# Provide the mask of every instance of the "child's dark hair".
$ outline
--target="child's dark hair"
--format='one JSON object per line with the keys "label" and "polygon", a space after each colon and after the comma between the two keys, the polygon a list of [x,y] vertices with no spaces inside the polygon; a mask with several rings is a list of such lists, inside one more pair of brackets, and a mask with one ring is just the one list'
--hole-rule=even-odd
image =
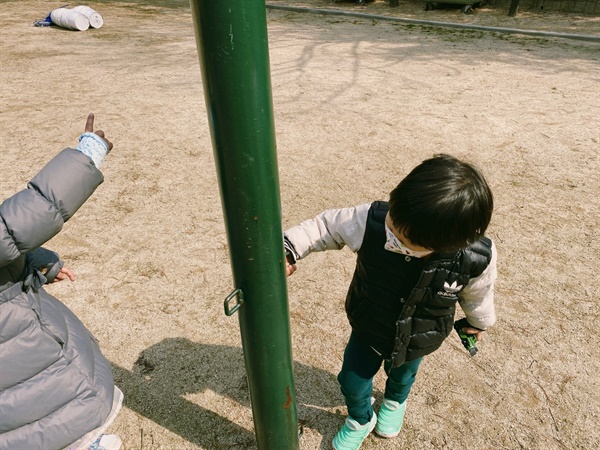
{"label": "child's dark hair", "polygon": [[481,238],[484,234],[491,219],[493,208],[493,195],[485,179],[478,169],[449,155],[439,154],[423,162],[411,171],[390,194],[389,213],[394,227],[403,233],[413,244],[440,252],[451,252],[465,247]]}

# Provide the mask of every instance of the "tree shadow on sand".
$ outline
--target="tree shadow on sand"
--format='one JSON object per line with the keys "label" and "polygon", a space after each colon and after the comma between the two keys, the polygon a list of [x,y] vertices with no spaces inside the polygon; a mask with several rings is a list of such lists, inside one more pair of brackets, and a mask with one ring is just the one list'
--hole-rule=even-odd
{"label": "tree shadow on sand", "polygon": [[[254,433],[214,411],[201,406],[185,398],[188,395],[209,390],[220,396],[230,399],[251,410],[242,348],[196,343],[184,338],[168,338],[141,352],[131,371],[113,364],[115,381],[124,394],[124,405],[135,412],[153,421],[195,445],[208,449],[243,449],[256,448]],[[345,417],[337,407],[341,408],[344,403],[334,374],[295,362],[294,369],[299,423],[322,435],[325,448],[329,448],[331,440]],[[335,414],[325,408],[336,408]]]}

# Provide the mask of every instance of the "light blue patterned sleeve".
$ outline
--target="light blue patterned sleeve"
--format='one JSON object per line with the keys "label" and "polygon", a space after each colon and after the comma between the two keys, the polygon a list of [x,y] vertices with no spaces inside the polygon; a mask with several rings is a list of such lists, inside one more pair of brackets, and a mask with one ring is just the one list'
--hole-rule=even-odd
{"label": "light blue patterned sleeve", "polygon": [[94,133],[90,132],[86,132],[79,137],[79,145],[75,148],[91,158],[98,169],[100,168],[103,161],[109,151],[108,146],[102,138]]}

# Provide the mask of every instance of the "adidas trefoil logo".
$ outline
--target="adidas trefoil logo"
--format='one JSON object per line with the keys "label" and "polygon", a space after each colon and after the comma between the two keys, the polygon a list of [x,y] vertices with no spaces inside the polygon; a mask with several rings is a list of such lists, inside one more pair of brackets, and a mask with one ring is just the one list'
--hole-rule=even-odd
{"label": "adidas trefoil logo", "polygon": [[450,285],[449,286],[448,282],[444,282],[444,290],[449,293],[456,293],[460,291],[463,287],[463,285],[457,285],[457,281],[455,281]]}

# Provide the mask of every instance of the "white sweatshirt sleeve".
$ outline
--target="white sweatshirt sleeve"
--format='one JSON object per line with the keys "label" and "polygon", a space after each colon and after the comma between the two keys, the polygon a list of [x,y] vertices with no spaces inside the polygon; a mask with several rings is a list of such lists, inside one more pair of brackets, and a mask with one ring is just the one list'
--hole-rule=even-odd
{"label": "white sweatshirt sleeve", "polygon": [[363,241],[370,204],[363,204],[354,207],[338,209],[330,209],[323,212],[312,219],[307,220],[285,231],[284,235],[292,244],[298,259],[304,258],[312,252],[335,249],[337,250],[347,246],[354,252],[359,250]]}
{"label": "white sweatshirt sleeve", "polygon": [[497,275],[497,269],[496,265],[497,257],[497,251],[495,245],[492,240],[492,246],[491,250],[492,254],[489,265],[479,277],[471,279],[469,283],[461,294],[460,305],[469,323],[475,327],[484,330],[495,323],[496,317],[494,303],[494,285]]}

